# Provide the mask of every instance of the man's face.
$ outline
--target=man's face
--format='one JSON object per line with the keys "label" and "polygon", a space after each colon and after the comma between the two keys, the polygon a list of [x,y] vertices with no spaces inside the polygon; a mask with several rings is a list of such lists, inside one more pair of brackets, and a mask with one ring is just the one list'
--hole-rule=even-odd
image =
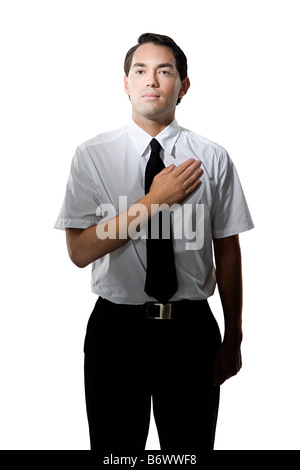
{"label": "man's face", "polygon": [[131,100],[133,115],[132,113],[133,120],[148,119],[163,122],[170,122],[174,119],[176,106],[178,98],[184,96],[189,87],[189,81],[187,77],[182,83],[176,65],[175,58],[172,49],[164,46],[159,46],[152,43],[147,43],[138,47],[133,56],[130,70],[128,76],[124,78],[125,87],[125,91]]}

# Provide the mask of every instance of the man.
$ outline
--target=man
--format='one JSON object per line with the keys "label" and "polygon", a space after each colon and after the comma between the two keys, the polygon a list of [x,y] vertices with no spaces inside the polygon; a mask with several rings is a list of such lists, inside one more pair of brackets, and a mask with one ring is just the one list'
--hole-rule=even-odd
{"label": "man", "polygon": [[[146,32],[126,54],[124,85],[132,107],[132,118],[126,127],[99,135],[78,147],[73,160],[64,203],[55,228],[66,229],[67,245],[71,260],[80,268],[92,264],[92,291],[99,296],[88,323],[85,341],[85,385],[87,410],[92,450],[144,450],[147,439],[152,398],[153,408],[162,452],[213,450],[219,402],[219,386],[241,369],[242,313],[242,287],[241,258],[238,234],[252,228],[253,224],[234,165],[223,148],[192,132],[178,126],[175,116],[175,109],[190,87],[186,58],[183,52],[171,38]],[[224,312],[225,332],[222,344],[218,327],[206,300],[214,291],[217,282]],[[169,217],[164,226],[165,213]],[[213,246],[216,268],[213,263]]]}

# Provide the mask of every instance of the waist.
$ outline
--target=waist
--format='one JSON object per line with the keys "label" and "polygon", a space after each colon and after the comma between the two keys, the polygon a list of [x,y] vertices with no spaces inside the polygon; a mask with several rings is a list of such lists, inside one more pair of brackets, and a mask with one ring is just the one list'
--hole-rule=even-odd
{"label": "waist", "polygon": [[159,320],[163,321],[193,319],[202,316],[204,312],[211,314],[211,311],[207,299],[201,300],[193,300],[185,299],[164,304],[156,302],[147,302],[143,304],[136,305],[124,304],[117,304],[105,299],[99,297],[95,306],[95,311],[99,310],[99,314],[107,319],[114,319],[119,318],[120,320],[124,319],[128,320],[133,319],[143,319],[151,321]]}

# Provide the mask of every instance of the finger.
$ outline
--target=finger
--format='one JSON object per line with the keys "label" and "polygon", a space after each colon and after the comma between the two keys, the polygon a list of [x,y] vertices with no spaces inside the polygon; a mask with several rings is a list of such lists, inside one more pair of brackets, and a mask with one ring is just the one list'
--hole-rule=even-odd
{"label": "finger", "polygon": [[230,378],[231,377],[223,374],[221,369],[218,369],[215,375],[214,376],[213,381],[213,385],[218,385],[220,386],[224,384],[226,380]]}
{"label": "finger", "polygon": [[156,176],[162,176],[167,174],[171,172],[175,167],[174,163],[173,165],[172,163],[171,165],[162,169]]}
{"label": "finger", "polygon": [[201,182],[198,178],[197,181],[193,182],[195,183],[193,184],[186,189],[185,193],[185,197],[187,197],[191,194],[201,185]]}
{"label": "finger", "polygon": [[172,172],[175,167],[175,166],[176,165],[173,164],[169,165],[170,166],[163,168],[165,169],[161,171],[167,170],[166,171],[166,173],[169,173],[171,170]]}
{"label": "finger", "polygon": [[176,166],[172,164],[172,165],[167,166],[164,168],[158,173],[154,177],[154,179],[158,179],[162,176],[166,175],[172,171],[173,171],[175,167]]}
{"label": "finger", "polygon": [[220,370],[218,366],[217,365],[214,367],[213,374],[213,384],[214,386],[219,385],[220,374]]}
{"label": "finger", "polygon": [[199,169],[195,171],[189,176],[187,175],[186,174],[187,178],[183,183],[184,187],[188,188],[187,189],[191,186],[197,181],[198,181],[200,177],[203,172],[203,170],[201,169]]}
{"label": "finger", "polygon": [[186,182],[190,182],[200,177],[200,176],[203,172],[203,170],[199,168],[201,164],[201,162],[197,161],[192,164],[188,167],[179,175],[178,174],[178,178],[182,183]]}
{"label": "finger", "polygon": [[202,164],[200,160],[195,160],[194,158],[190,158],[181,164],[174,170],[174,174],[177,176],[179,176],[182,174],[191,167],[191,168],[195,169],[193,171]]}

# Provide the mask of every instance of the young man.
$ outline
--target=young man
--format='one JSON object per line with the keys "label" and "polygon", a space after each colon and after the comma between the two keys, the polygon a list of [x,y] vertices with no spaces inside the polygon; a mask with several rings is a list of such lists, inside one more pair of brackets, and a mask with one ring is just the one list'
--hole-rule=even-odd
{"label": "young man", "polygon": [[[213,449],[218,410],[220,385],[241,369],[242,313],[242,287],[241,258],[238,234],[254,227],[234,165],[223,148],[178,125],[175,116],[176,107],[190,87],[185,55],[172,39],[166,36],[147,33],[139,37],[138,44],[129,50],[125,59],[125,92],[129,96],[132,108],[132,118],[126,127],[97,136],[77,148],[72,164],[63,207],[56,223],[56,228],[65,229],[70,258],[79,268],[92,264],[92,291],[99,296],[88,323],[85,341],[85,385],[87,410],[92,450],[143,450],[146,443],[150,418],[151,398],[162,451],[169,452],[209,450]],[[225,317],[225,333],[222,343],[219,329],[206,299],[214,293],[217,281]],[[213,263],[213,246],[216,268]],[[109,211],[109,217],[102,218]]]}

